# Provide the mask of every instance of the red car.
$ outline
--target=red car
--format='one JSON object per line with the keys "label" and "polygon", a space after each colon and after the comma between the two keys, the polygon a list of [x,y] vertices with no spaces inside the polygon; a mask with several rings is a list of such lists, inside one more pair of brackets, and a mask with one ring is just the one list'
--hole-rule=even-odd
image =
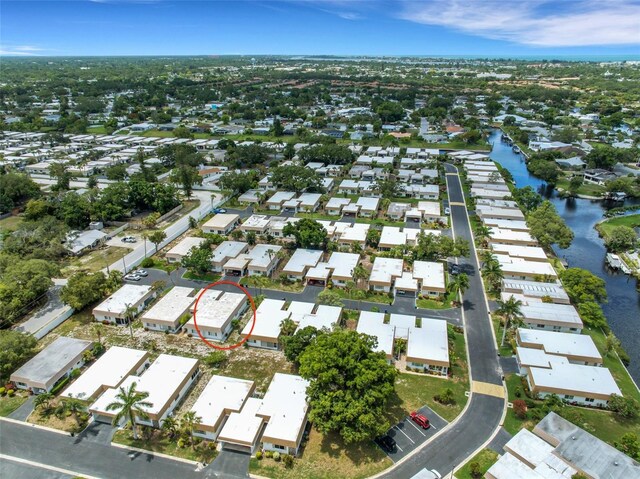
{"label": "red car", "polygon": [[428,429],[430,427],[430,423],[428,419],[428,418],[423,415],[416,412],[411,412],[410,416],[413,421],[424,429]]}

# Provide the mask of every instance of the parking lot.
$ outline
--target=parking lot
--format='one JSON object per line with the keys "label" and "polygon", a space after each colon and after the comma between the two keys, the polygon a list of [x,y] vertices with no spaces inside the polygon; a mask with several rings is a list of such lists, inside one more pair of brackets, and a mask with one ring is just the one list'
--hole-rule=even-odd
{"label": "parking lot", "polygon": [[436,414],[426,406],[417,411],[429,419],[431,426],[429,429],[423,429],[414,422],[408,416],[388,430],[387,434],[395,440],[396,444],[396,451],[389,453],[384,451],[392,461],[396,462],[406,456],[436,434],[449,423]]}

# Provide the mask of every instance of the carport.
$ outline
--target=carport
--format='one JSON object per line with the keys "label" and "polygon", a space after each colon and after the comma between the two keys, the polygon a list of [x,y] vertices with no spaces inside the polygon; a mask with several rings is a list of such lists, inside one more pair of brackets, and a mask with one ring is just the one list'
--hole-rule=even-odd
{"label": "carport", "polygon": [[394,290],[396,295],[401,296],[415,298],[419,289],[417,280],[415,280],[410,272],[404,272],[403,275],[395,280],[395,286]]}

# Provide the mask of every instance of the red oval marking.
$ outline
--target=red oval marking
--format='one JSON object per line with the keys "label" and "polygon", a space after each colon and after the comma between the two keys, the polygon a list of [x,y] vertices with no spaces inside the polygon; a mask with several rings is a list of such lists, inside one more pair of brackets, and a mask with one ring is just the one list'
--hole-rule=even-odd
{"label": "red oval marking", "polygon": [[[239,347],[247,341],[251,336],[255,326],[256,320],[256,307],[253,299],[247,289],[237,283],[231,281],[221,280],[206,286],[199,294],[194,305],[193,318],[195,328],[201,340],[210,347],[220,350],[231,350]],[[202,296],[208,289],[221,284],[227,284],[238,288],[248,297],[253,313],[253,318],[251,327],[247,336],[237,343],[229,346],[222,346],[211,343],[203,336],[197,324],[196,314],[199,301]]]}

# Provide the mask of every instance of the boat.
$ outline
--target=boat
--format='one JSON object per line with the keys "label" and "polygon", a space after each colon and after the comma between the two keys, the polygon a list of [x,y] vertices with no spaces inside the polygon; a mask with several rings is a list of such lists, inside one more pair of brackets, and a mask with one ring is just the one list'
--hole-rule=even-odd
{"label": "boat", "polygon": [[517,146],[513,146],[512,149],[514,153],[520,153],[521,151],[519,147]]}

